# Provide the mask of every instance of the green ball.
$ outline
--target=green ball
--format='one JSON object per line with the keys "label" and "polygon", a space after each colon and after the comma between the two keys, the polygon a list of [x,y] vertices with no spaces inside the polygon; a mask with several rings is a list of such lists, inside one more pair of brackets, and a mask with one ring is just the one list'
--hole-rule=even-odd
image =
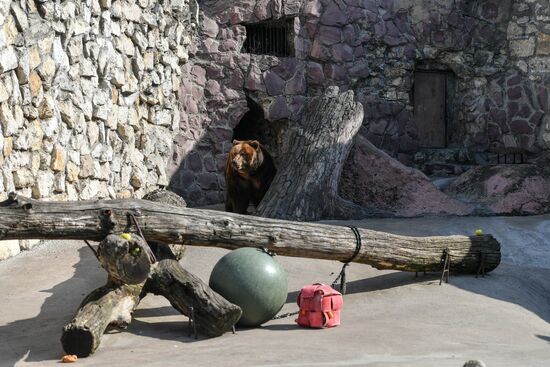
{"label": "green ball", "polygon": [[242,326],[251,327],[258,326],[274,317],[286,302],[288,290],[287,277],[286,273],[273,257],[262,249],[250,248],[240,248],[229,253],[221,258],[215,265],[210,277],[209,284],[211,288],[229,301],[241,307],[243,312],[238,324]]}

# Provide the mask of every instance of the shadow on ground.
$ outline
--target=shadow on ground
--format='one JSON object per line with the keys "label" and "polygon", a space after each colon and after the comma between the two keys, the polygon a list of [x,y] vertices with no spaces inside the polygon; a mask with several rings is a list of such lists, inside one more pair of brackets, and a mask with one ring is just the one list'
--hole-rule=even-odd
{"label": "shadow on ground", "polygon": [[[395,221],[391,226],[389,221],[379,222],[369,221],[369,228],[410,235],[423,235],[461,233],[471,233],[478,225],[489,233],[497,233],[503,249],[503,261],[499,267],[485,277],[477,279],[473,276],[454,276],[451,272],[450,283],[441,287],[455,287],[465,291],[520,306],[536,315],[546,322],[550,323],[550,273],[549,260],[543,257],[550,247],[546,239],[550,237],[550,217],[522,219],[498,218],[480,218],[479,222],[472,224],[457,218],[447,219],[408,221],[405,227],[402,222]],[[85,247],[79,247],[78,260],[73,266],[74,272],[70,278],[40,292],[49,293],[48,297],[44,299],[36,316],[11,322],[0,327],[0,340],[9,342],[0,342],[0,365],[12,366],[22,359],[28,362],[56,361],[63,353],[60,342],[62,327],[69,322],[84,296],[105,282],[105,273],[99,266],[92,253]],[[188,334],[187,319],[180,315],[171,306],[159,304],[158,300],[146,298],[135,312],[135,319],[125,332],[137,336],[188,343],[196,340]],[[368,272],[369,276],[361,279],[363,269],[351,266],[352,280],[347,285],[347,295],[372,293],[405,286],[418,284],[434,288],[429,293],[436,296],[442,289],[438,286],[440,274],[436,273],[420,274],[416,279],[414,273],[396,272]],[[191,252],[188,262],[192,271],[197,271],[201,277],[207,276],[209,267],[214,263],[214,256],[221,256],[224,252],[203,252],[197,249],[196,256]],[[315,279],[320,276],[319,269],[325,269],[325,263],[310,263],[313,268],[305,272],[300,259],[293,259],[291,276],[308,276]],[[261,328],[270,331],[295,330],[294,316],[290,316],[284,323],[269,323]],[[37,296],[35,291],[30,297],[24,294],[8,295],[10,304],[19,306],[23,301],[36,302]],[[299,292],[293,291],[288,294],[285,312],[298,310],[295,304]],[[28,261],[40,262],[40,252],[29,255],[29,259],[20,262],[23,270],[28,268]],[[550,336],[542,331],[532,333],[534,337],[550,343]],[[33,264],[33,268],[43,267],[45,271],[55,272],[56,263],[41,265]],[[43,277],[39,284],[48,284],[44,279],[52,274],[29,274],[29,277]],[[452,294],[459,298],[461,293],[450,293],[443,290],[442,294]],[[331,269],[340,267],[330,262]],[[326,281],[326,276],[319,280]]]}
{"label": "shadow on ground", "polygon": [[[48,289],[39,291],[50,294],[43,302],[37,315],[31,318],[14,321],[0,327],[0,359],[0,366],[14,366],[18,361],[33,362],[41,362],[59,360],[64,353],[60,342],[63,326],[69,323],[84,297],[94,289],[104,284],[107,275],[100,267],[96,259],[87,247],[80,247],[78,251],[79,261],[73,265],[74,273],[70,278]],[[187,319],[182,316],[181,321],[153,322],[141,321],[144,318],[180,315],[176,310],[169,306],[163,306],[155,308],[138,308],[134,314],[134,318],[127,330],[110,329],[107,334],[126,332],[142,336],[182,342],[193,342],[197,340],[189,336]],[[46,277],[48,274],[32,274],[28,276]]]}
{"label": "shadow on ground", "polygon": [[[74,266],[74,275],[65,281],[60,283],[49,289],[39,291],[50,294],[41,305],[39,313],[34,317],[15,321],[0,327],[1,340],[9,340],[9,344],[3,343],[2,347],[10,348],[1,353],[2,365],[9,366],[15,365],[17,361],[36,362],[59,359],[63,354],[60,340],[63,326],[69,322],[72,316],[67,314],[66,310],[70,308],[76,311],[81,301],[90,290],[82,286],[95,283],[100,284],[105,280],[95,258],[88,249],[83,247],[78,250],[80,259]],[[45,274],[28,274],[34,277],[45,277],[49,275]],[[48,269],[44,266],[44,270],[55,271],[55,269]]]}

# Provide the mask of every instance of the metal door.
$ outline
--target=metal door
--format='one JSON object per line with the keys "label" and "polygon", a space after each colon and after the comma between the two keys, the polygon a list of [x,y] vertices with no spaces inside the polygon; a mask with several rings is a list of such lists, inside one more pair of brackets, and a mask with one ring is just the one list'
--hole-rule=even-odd
{"label": "metal door", "polygon": [[421,148],[446,148],[446,73],[440,72],[425,72],[415,71],[414,96],[414,116],[419,138],[419,144]]}

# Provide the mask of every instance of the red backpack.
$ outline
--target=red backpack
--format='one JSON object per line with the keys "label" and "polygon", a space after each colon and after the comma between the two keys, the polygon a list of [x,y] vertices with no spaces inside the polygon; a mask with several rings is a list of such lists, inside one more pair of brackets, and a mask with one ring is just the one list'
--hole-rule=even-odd
{"label": "red backpack", "polygon": [[343,303],[343,298],[341,293],[335,290],[328,285],[320,283],[304,286],[301,290],[298,296],[297,303],[300,309],[298,318],[295,320],[300,326],[314,328],[334,327],[340,325],[340,316]]}

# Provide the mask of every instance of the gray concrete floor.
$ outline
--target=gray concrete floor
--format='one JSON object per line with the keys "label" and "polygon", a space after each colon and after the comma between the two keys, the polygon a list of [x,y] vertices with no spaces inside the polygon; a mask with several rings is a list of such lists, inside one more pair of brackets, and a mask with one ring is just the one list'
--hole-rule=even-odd
{"label": "gray concrete floor", "polygon": [[[409,235],[470,234],[478,228],[495,235],[502,243],[503,261],[499,268],[481,280],[470,276],[451,276],[450,283],[439,286],[437,273],[415,279],[414,274],[389,271],[378,271],[368,266],[353,264],[348,269],[348,293],[345,297],[342,326],[332,329],[312,330],[296,327],[292,317],[269,322],[259,328],[238,331],[218,338],[197,340],[188,337],[187,319],[175,312],[164,298],[152,296],[145,298],[136,312],[134,320],[126,331],[107,333],[94,356],[77,361],[79,365],[94,366],[398,366],[461,366],[468,359],[481,359],[489,366],[550,366],[550,216],[529,217],[381,219],[353,222],[356,226]],[[37,249],[0,263],[0,366],[56,365],[63,353],[59,342],[62,326],[69,322],[83,297],[93,289],[103,284],[106,275],[84,243],[73,241],[49,241]],[[282,312],[297,310],[294,302],[300,286],[314,282],[331,282],[340,268],[339,262],[295,258],[277,257],[289,275],[289,298]],[[221,249],[189,248],[183,262],[185,267],[206,281],[214,264],[226,251]]]}

